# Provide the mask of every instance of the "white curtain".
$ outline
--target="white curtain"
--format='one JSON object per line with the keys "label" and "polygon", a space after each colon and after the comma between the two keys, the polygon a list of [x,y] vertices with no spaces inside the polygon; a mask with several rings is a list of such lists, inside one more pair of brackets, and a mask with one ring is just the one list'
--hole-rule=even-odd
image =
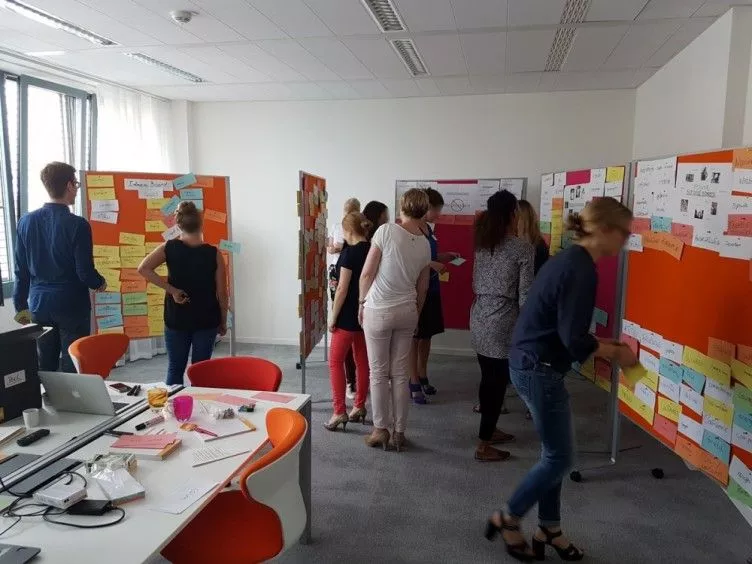
{"label": "white curtain", "polygon": [[97,90],[97,156],[96,169],[101,170],[151,172],[174,172],[174,144],[170,102],[161,100],[148,95],[110,86],[99,86]]}

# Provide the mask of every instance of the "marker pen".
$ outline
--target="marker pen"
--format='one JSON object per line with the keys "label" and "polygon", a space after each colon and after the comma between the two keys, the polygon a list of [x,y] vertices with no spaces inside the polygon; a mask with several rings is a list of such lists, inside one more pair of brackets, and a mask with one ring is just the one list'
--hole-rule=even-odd
{"label": "marker pen", "polygon": [[135,425],[135,429],[139,431],[156,425],[165,421],[165,417],[163,415],[159,415],[151,419],[142,423]]}

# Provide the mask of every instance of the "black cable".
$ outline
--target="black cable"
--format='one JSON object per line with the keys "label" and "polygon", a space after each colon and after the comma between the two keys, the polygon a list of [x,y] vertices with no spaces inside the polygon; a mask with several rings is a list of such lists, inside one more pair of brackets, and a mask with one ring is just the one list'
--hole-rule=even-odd
{"label": "black cable", "polygon": [[[122,508],[110,505],[108,507],[109,511],[119,511],[120,515],[116,520],[105,523],[101,523],[89,525],[77,524],[58,520],[50,519],[48,515],[60,515],[67,512],[57,513],[50,513],[49,511],[45,512],[42,516],[44,520],[51,523],[83,529],[93,529],[109,527],[119,523],[125,518],[125,512]],[[51,507],[46,508],[49,510],[55,509]]]}

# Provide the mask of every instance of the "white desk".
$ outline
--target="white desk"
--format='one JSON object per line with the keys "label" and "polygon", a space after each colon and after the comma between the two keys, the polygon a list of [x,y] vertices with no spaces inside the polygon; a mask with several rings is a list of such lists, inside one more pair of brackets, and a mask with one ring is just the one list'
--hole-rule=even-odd
{"label": "white desk", "polygon": [[[268,438],[265,420],[267,412],[274,407],[284,407],[300,411],[307,418],[309,426],[301,453],[300,482],[306,504],[308,523],[302,542],[308,542],[310,535],[311,512],[310,497],[310,395],[286,394],[295,398],[286,404],[258,401],[254,413],[243,414],[258,427],[256,431],[205,443],[195,433],[177,430],[177,423],[172,421],[153,427],[152,431],[162,428],[170,432],[177,431],[183,443],[177,451],[162,461],[139,460],[135,477],[146,489],[146,498],[122,505],[127,515],[122,522],[111,527],[89,530],[80,530],[44,522],[40,518],[25,519],[0,538],[0,542],[43,548],[37,560],[41,563],[55,563],[100,564],[104,559],[110,564],[133,564],[142,562],[160,551],[221,490],[244,465],[250,456],[264,445]],[[158,512],[154,509],[166,495],[181,484],[194,477],[207,479],[218,484],[214,489],[179,515]],[[195,468],[191,464],[191,449],[208,445],[221,447],[231,450],[245,446],[249,453]],[[105,453],[116,438],[104,435],[69,455],[74,458],[88,459],[97,454]],[[152,417],[150,409],[116,428],[125,431],[135,431],[135,425]],[[221,390],[225,393],[251,398],[254,392],[239,390]],[[208,388],[188,388],[177,395],[216,391]],[[98,486],[91,486],[89,492],[92,498],[103,498]],[[100,522],[115,518],[115,514],[111,513],[94,519]],[[0,518],[0,530],[11,524],[12,520]]]}

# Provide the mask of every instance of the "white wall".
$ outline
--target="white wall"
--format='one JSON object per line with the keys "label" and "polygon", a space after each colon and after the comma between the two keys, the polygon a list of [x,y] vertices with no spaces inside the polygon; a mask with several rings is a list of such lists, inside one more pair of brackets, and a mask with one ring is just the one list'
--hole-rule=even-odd
{"label": "white wall", "polygon": [[[300,326],[297,316],[297,298],[300,288],[297,273],[298,219],[295,212],[298,171],[302,169],[326,177],[330,194],[330,216],[337,216],[346,197],[357,196],[363,203],[375,198],[393,207],[395,179],[420,178],[460,178],[526,176],[530,179],[529,199],[537,205],[539,197],[539,179],[541,172],[626,162],[631,157],[635,91],[591,92],[358,101],[257,103],[198,103],[192,109],[192,166],[201,173],[227,175],[231,178],[233,237],[244,246],[236,266],[236,312],[239,340],[295,344]],[[437,340],[437,346],[452,349],[469,349],[466,331]]]}
{"label": "white wall", "polygon": [[712,25],[682,52],[637,89],[634,134],[633,157],[640,158],[719,148],[723,145],[723,136],[733,12],[729,11]]}

